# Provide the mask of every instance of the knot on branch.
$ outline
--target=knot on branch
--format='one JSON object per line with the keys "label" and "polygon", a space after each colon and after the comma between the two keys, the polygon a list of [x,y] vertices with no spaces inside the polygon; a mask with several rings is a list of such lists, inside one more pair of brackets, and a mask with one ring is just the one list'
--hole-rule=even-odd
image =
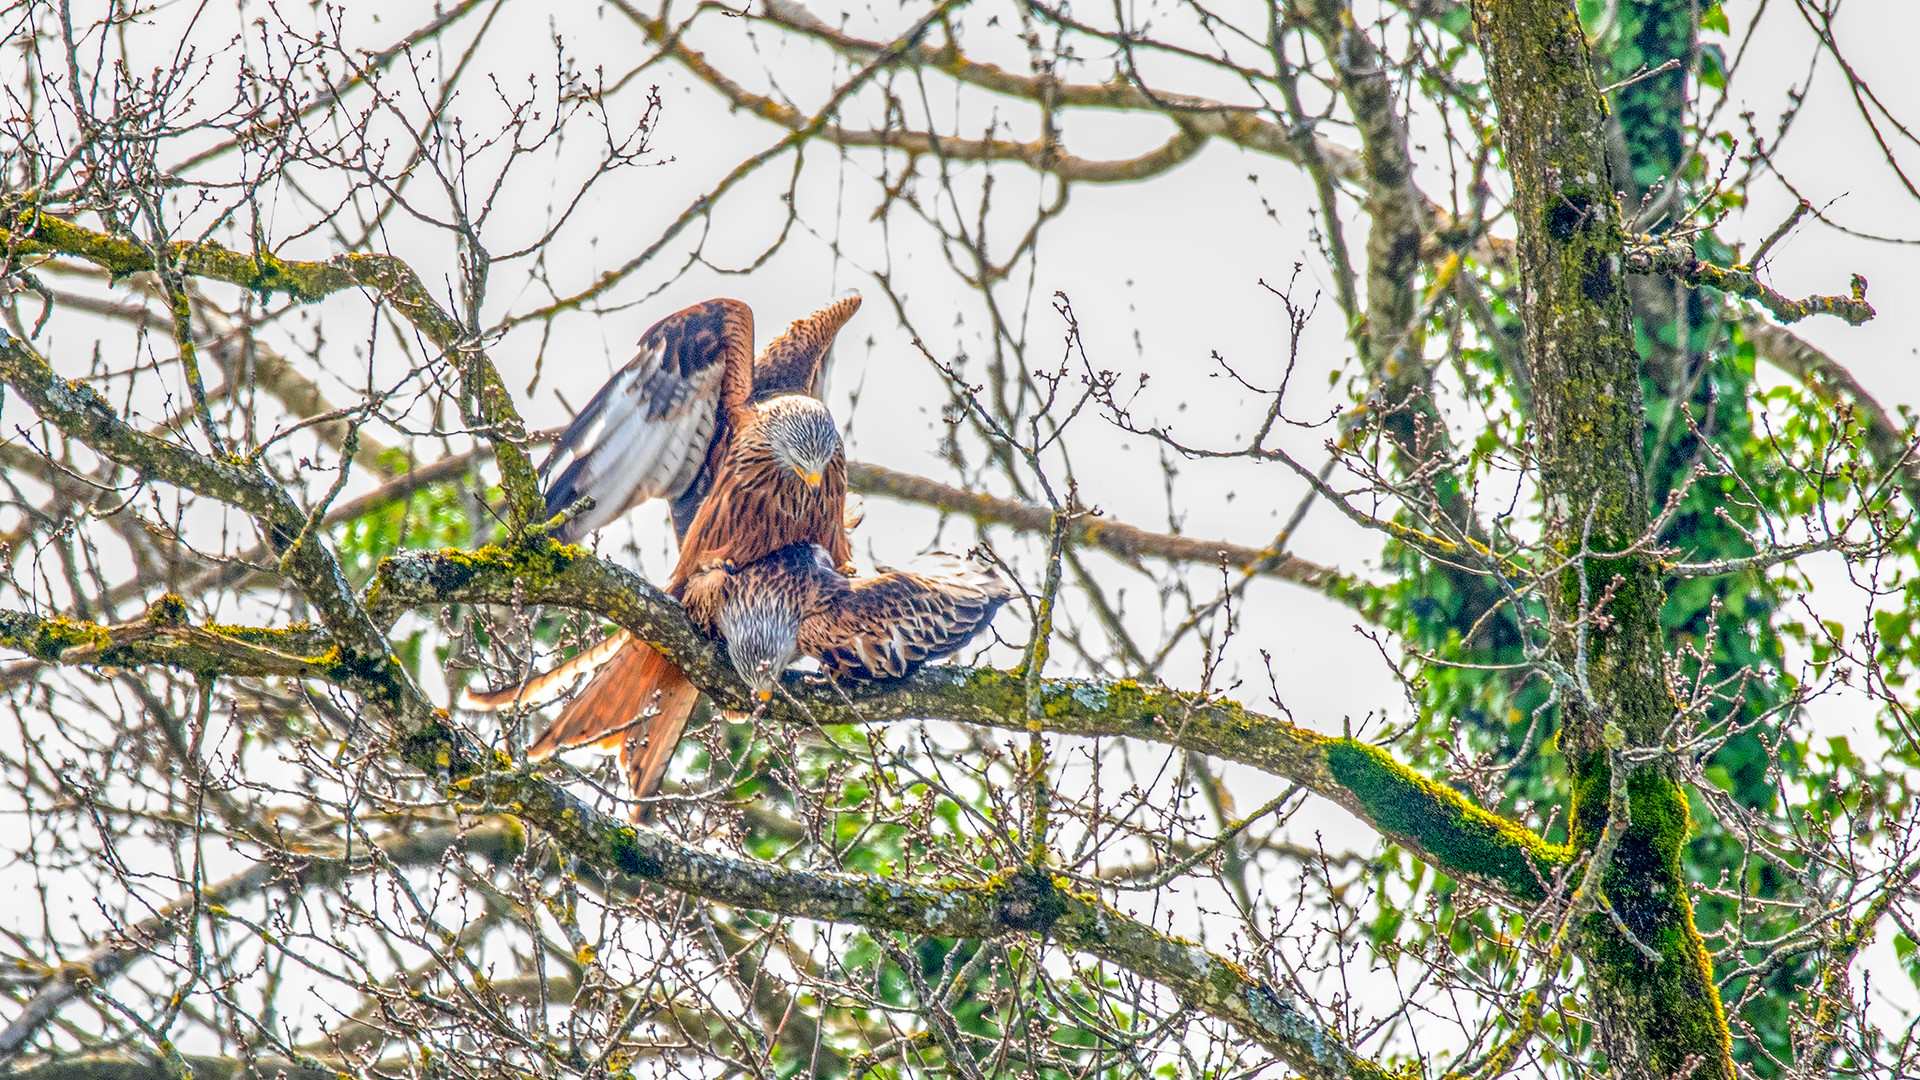
{"label": "knot on branch", "polygon": [[1051,874],[1040,868],[1028,867],[1011,873],[993,892],[999,922],[1010,929],[1045,935],[1066,910],[1066,900]]}
{"label": "knot on branch", "polygon": [[185,599],[176,593],[168,592],[156,599],[149,608],[146,614],[146,620],[150,625],[158,627],[183,626],[189,622],[189,612]]}

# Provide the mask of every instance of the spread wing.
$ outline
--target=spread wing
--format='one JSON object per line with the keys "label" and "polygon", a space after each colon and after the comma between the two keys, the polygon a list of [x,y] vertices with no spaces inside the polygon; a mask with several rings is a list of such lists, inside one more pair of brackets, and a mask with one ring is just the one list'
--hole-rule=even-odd
{"label": "spread wing", "polygon": [[[583,496],[593,496],[596,505],[558,531],[557,538],[570,543],[616,519],[634,505],[651,498],[673,498],[684,494],[708,462],[712,446],[724,441],[730,395],[742,398],[752,352],[752,312],[740,301],[716,298],[685,309],[658,322],[641,337],[638,354],[597,393],[560,437],[545,464],[547,511],[555,514]],[[729,373],[735,389],[728,393]]]}
{"label": "spread wing", "polygon": [[823,602],[800,626],[800,649],[819,658],[827,670],[841,677],[884,679],[904,677],[924,663],[953,653],[986,627],[1012,592],[1009,582],[992,567],[951,556],[939,556],[917,572],[891,571],[849,581],[841,577],[837,586],[820,577]]}
{"label": "spread wing", "polygon": [[820,398],[824,396],[833,343],[839,331],[861,305],[861,296],[855,291],[828,306],[792,323],[784,334],[770,342],[754,363],[753,398],[758,402],[782,394],[800,394]]}

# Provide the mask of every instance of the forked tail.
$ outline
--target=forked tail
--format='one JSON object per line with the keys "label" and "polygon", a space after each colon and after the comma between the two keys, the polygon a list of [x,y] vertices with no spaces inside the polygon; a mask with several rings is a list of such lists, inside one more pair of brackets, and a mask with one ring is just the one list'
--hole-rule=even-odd
{"label": "forked tail", "polygon": [[621,630],[557,667],[521,685],[500,690],[463,693],[461,706],[478,711],[494,711],[515,705],[531,708],[555,700],[581,675],[590,673],[592,678],[528,747],[528,756],[537,761],[560,751],[591,745],[617,750],[635,799],[650,797],[658,786],[696,703],[698,690],[677,667],[653,649]]}
{"label": "forked tail", "polygon": [[643,643],[629,639],[618,652],[601,664],[586,687],[564,707],[555,721],[528,746],[529,757],[540,759],[561,750],[593,744],[610,749],[616,746],[634,798],[643,799],[654,793],[677,746],[698,697],[698,690],[671,661]]}

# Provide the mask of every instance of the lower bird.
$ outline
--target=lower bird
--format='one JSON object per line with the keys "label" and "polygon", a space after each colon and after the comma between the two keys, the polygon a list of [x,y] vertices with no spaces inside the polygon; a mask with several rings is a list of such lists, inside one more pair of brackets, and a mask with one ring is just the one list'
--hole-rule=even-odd
{"label": "lower bird", "polygon": [[688,577],[682,598],[690,619],[702,630],[725,641],[734,670],[762,702],[769,699],[783,672],[800,656],[811,656],[835,677],[875,680],[904,678],[924,663],[952,654],[985,629],[1013,591],[1007,579],[989,564],[939,553],[920,559],[915,570],[888,570],[868,576],[848,578],[822,546],[795,543],[743,568],[715,563]]}

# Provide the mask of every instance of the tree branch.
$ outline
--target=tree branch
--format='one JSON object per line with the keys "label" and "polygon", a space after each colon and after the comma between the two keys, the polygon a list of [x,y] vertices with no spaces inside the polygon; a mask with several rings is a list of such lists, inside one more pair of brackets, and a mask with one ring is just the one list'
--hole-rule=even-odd
{"label": "tree branch", "polygon": [[1911,435],[1844,366],[1791,331],[1760,318],[1749,315],[1740,325],[1755,348],[1756,354],[1797,380],[1820,400],[1829,404],[1849,404],[1861,426],[1861,436],[1866,448],[1883,472],[1896,472],[1910,505],[1920,506],[1920,453],[1916,453]]}
{"label": "tree branch", "polygon": [[1875,316],[1874,308],[1865,300],[1866,280],[1854,274],[1850,297],[1812,295],[1802,300],[1792,300],[1760,282],[1752,269],[1742,267],[1726,268],[1702,261],[1695,256],[1690,240],[1647,237],[1635,237],[1625,252],[1625,269],[1630,273],[1663,275],[1685,281],[1688,285],[1709,287],[1759,303],[1783,323],[1792,323],[1816,314],[1831,314],[1857,327]]}
{"label": "tree branch", "polygon": [[[354,874],[376,869],[381,862],[363,853],[347,858],[345,852],[284,850],[260,859],[247,869],[167,903],[148,918],[110,937],[82,958],[44,972],[46,980],[13,1021],[0,1031],[0,1067],[19,1055],[33,1034],[53,1018],[67,1002],[113,979],[180,932],[184,921],[207,909],[217,909],[257,893],[277,881],[294,881],[324,890]],[[456,841],[462,841],[498,861],[511,860],[525,844],[519,830],[496,827],[481,830],[431,829],[409,836],[394,837],[382,846],[382,860],[395,865],[422,865],[437,862]],[[21,1075],[99,1075],[47,1072],[57,1066],[44,1066]]]}
{"label": "tree branch", "polygon": [[[1342,600],[1366,584],[1333,568],[1314,564],[1289,553],[1174,535],[1154,533],[1107,519],[1084,517],[1075,519],[1071,540],[1077,546],[1098,548],[1130,564],[1145,556],[1175,562],[1228,567],[1289,581]],[[849,490],[926,506],[968,518],[982,525],[1002,525],[1023,533],[1043,534],[1051,529],[1052,512],[1022,502],[971,491],[868,463],[848,462]]]}
{"label": "tree branch", "polygon": [[[540,521],[544,507],[534,470],[523,446],[526,434],[512,398],[472,332],[436,304],[408,264],[390,255],[342,253],[325,262],[285,261],[268,252],[236,253],[212,243],[174,242],[165,251],[182,274],[226,282],[260,293],[282,292],[308,302],[352,287],[374,290],[437,347],[454,359],[475,401],[484,435],[493,445],[516,523]],[[154,269],[149,251],[137,242],[96,232],[40,211],[16,198],[0,203],[0,247],[23,254],[64,254],[86,259],[117,277]]]}
{"label": "tree branch", "polygon": [[319,631],[188,625],[177,617],[185,612],[179,597],[164,597],[147,619],[110,626],[0,609],[0,647],[29,655],[45,663],[107,667],[165,666],[209,676],[267,677],[326,677],[330,666],[325,635]]}
{"label": "tree branch", "polygon": [[1167,986],[1192,1006],[1231,1024],[1305,1076],[1317,1078],[1386,1078],[1389,1073],[1354,1053],[1265,980],[1191,942],[1162,933],[1127,916],[1092,895],[1073,892],[1069,882],[1026,867],[982,881],[926,885],[899,879],[796,870],[769,863],[722,856],[649,830],[617,823],[556,785],[525,772],[483,774],[454,782],[451,792],[477,809],[503,808],[548,830],[558,844],[604,872],[614,870],[710,900],[772,913],[919,935],[984,939],[1031,931]]}
{"label": "tree branch", "polygon": [[[1041,680],[1036,688],[1043,730],[1059,734],[1139,738],[1239,761],[1298,783],[1359,815],[1391,840],[1455,877],[1524,902],[1544,898],[1568,854],[1395,761],[1385,752],[1354,740],[1323,736],[1221,699],[1204,699],[1133,681]],[[450,603],[551,604],[602,614],[663,653],[722,706],[749,710],[757,703],[731,667],[721,646],[697,633],[677,604],[633,573],[570,546],[553,545],[537,550],[482,549],[475,552],[406,552],[383,561],[367,604],[377,619],[391,619],[404,607]],[[790,672],[784,683],[787,701],[774,701],[771,712],[802,723],[866,724],[904,719],[937,719],[1017,730],[1026,729],[1028,686],[1019,675],[988,669],[932,667],[900,682],[831,685]]]}

